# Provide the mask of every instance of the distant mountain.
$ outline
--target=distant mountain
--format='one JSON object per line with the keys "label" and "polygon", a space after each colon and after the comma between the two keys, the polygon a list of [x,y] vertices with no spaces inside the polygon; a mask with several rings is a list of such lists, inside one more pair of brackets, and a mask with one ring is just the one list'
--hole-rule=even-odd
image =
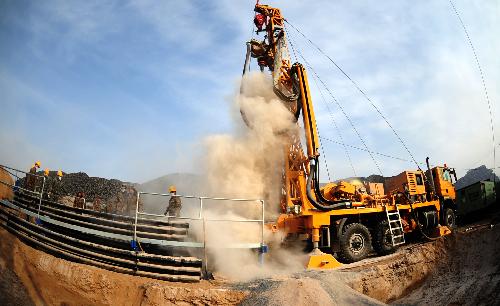
{"label": "distant mountain", "polygon": [[199,190],[202,185],[202,180],[200,176],[195,174],[187,173],[174,173],[172,174],[168,174],[146,182],[141,184],[137,185],[139,191],[148,192],[164,193],[168,193],[169,186],[174,185],[177,189],[177,193],[185,195],[199,195]]}
{"label": "distant mountain", "polygon": [[[168,194],[169,192],[169,186],[173,185],[176,187],[178,195],[191,195],[200,196],[204,195],[203,190],[203,180],[201,176],[189,173],[174,173],[159,177],[150,181],[141,184],[137,184],[136,187],[138,191],[155,193]],[[144,205],[145,211],[149,213],[163,214],[165,211],[170,197],[146,195],[141,196]],[[196,208],[196,200],[184,199],[183,209],[187,209],[189,207]]]}
{"label": "distant mountain", "polygon": [[480,181],[488,180],[492,181],[495,179],[498,183],[499,179],[498,176],[494,175],[493,170],[489,169],[484,165],[477,168],[468,170],[466,174],[456,182],[455,187],[457,189],[461,189],[468,186]]}

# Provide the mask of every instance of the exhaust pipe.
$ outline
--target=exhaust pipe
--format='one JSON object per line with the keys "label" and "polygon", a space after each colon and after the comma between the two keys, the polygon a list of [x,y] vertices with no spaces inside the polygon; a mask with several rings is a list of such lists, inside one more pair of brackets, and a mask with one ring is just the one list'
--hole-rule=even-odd
{"label": "exhaust pipe", "polygon": [[432,171],[431,170],[429,162],[429,157],[426,157],[426,161],[427,169],[429,173],[431,186],[432,194],[432,198],[435,198],[436,196],[435,184]]}

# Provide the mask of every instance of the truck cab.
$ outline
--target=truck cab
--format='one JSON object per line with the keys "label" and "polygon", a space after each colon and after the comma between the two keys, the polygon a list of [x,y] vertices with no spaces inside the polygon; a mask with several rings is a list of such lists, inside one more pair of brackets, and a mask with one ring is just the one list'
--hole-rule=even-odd
{"label": "truck cab", "polygon": [[440,223],[449,227],[454,227],[456,224],[456,213],[457,209],[455,184],[457,180],[455,169],[449,167],[445,164],[442,166],[436,166],[430,169],[429,160],[427,157],[426,161],[428,169],[426,172],[426,177],[429,187],[428,194],[430,198],[438,198],[441,206]]}
{"label": "truck cab", "polygon": [[456,201],[456,193],[454,185],[456,181],[456,176],[454,168],[449,168],[445,165],[444,167],[438,166],[431,169],[433,175],[436,193],[438,196],[444,200],[448,200]]}

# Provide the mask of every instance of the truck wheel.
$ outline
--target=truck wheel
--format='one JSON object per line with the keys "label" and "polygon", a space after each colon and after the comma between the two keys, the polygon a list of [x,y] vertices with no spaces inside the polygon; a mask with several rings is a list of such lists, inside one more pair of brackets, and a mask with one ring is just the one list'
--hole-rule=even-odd
{"label": "truck wheel", "polygon": [[352,223],[345,226],[344,230],[340,238],[340,249],[339,256],[342,261],[348,263],[356,262],[365,258],[369,253],[371,245],[371,236],[368,228],[363,225],[359,223]]}
{"label": "truck wheel", "polygon": [[392,239],[390,230],[388,224],[385,220],[379,223],[378,223],[375,229],[374,236],[373,247],[377,254],[382,255],[386,255],[396,252],[397,246],[392,246]]}
{"label": "truck wheel", "polygon": [[454,228],[456,224],[456,219],[454,211],[450,208],[446,208],[444,212],[444,225],[450,228]]}

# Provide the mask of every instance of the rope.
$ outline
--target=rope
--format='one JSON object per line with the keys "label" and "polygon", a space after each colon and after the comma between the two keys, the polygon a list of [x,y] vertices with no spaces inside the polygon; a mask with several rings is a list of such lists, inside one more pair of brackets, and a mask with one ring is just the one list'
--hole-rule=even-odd
{"label": "rope", "polygon": [[284,21],[288,24],[302,36],[315,48],[331,62],[346,78],[350,80],[355,87],[365,98],[371,105],[386,123],[390,128],[396,137],[410,156],[412,160],[416,165],[420,169],[419,165],[411,152],[403,140],[377,106],[373,102],[368,96],[365,92],[339,65],[318,46],[315,44],[300,31],[286,20]]}
{"label": "rope", "polygon": [[495,135],[492,110],[492,109],[490,100],[482,68],[480,64],[476,50],[469,35],[468,31],[461,17],[452,0],[448,0],[463,29],[470,47],[471,47],[480,75],[485,96],[487,102],[490,119],[490,126],[492,135],[493,151],[493,169],[497,168],[496,167],[496,156]]}

